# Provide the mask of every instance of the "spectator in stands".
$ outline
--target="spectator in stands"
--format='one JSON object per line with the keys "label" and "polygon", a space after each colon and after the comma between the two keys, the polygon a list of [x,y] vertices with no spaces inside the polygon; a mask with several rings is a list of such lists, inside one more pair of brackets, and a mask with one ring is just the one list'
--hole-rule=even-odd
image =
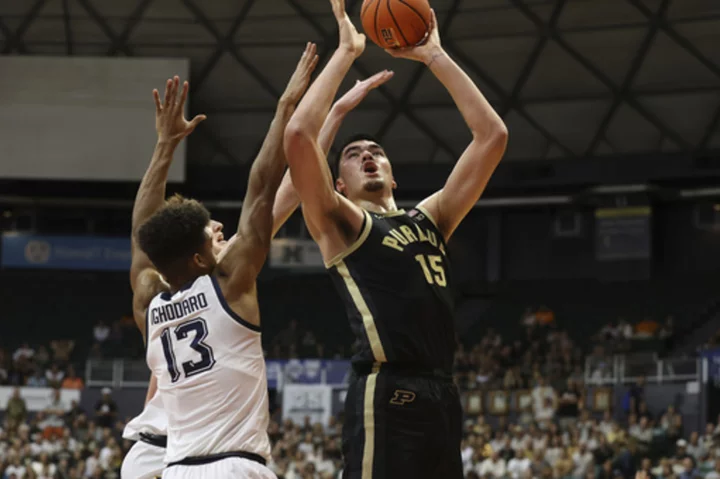
{"label": "spectator in stands", "polygon": [[543,424],[554,418],[555,413],[557,406],[557,396],[552,386],[548,385],[544,377],[540,376],[538,379],[538,383],[532,392],[533,404],[533,411],[535,420]]}
{"label": "spectator in stands", "polygon": [[111,331],[110,328],[105,321],[101,320],[96,324],[93,330],[93,335],[96,342],[101,344],[108,340]]}
{"label": "spectator in stands", "polygon": [[506,475],[506,466],[505,461],[501,459],[498,452],[493,452],[490,457],[486,459],[476,468],[476,472],[482,477],[501,478]]}
{"label": "spectator in stands", "polygon": [[62,388],[65,389],[82,390],[84,387],[84,383],[82,379],[76,375],[73,365],[69,365],[67,369],[67,374],[62,382]]}
{"label": "spectator in stands", "polygon": [[681,437],[682,429],[682,416],[675,411],[675,406],[671,404],[667,408],[666,412],[662,416],[660,420],[660,427],[664,430],[665,434],[670,440],[674,441]]}
{"label": "spectator in stands", "polygon": [[65,375],[63,371],[60,370],[57,364],[53,364],[45,373],[47,381],[49,387],[58,388],[61,386],[63,379]]}
{"label": "spectator in stands", "polygon": [[[649,453],[653,437],[653,433],[649,425],[647,417],[642,417],[637,424],[633,425],[629,430],[629,435],[635,439],[639,454],[645,455]],[[636,416],[630,416],[635,420]]]}
{"label": "spectator in stands", "polygon": [[28,378],[26,386],[31,387],[47,387],[48,383],[47,384],[47,379],[42,370],[39,367],[35,368],[32,376]]}
{"label": "spectator in stands", "polygon": [[95,408],[96,418],[95,420],[98,425],[103,428],[112,428],[116,420],[117,414],[117,405],[111,396],[112,390],[106,387],[101,390],[102,396],[96,404]]}
{"label": "spectator in stands", "polygon": [[63,429],[65,425],[64,417],[69,408],[62,400],[60,389],[54,389],[52,392],[44,409],[44,419],[38,425],[45,439],[56,439],[62,437],[64,433]]}
{"label": "spectator in stands", "polygon": [[27,409],[25,400],[20,396],[20,389],[16,387],[13,391],[11,398],[9,399],[5,408],[5,415],[8,422],[9,429],[14,430],[17,426],[25,421],[27,417]]}
{"label": "spectator in stands", "polygon": [[638,415],[640,412],[640,404],[645,401],[645,377],[640,377],[637,381],[628,391],[623,401],[623,408],[626,414],[629,415],[633,414]]}
{"label": "spectator in stands", "polygon": [[13,362],[29,361],[34,357],[35,353],[34,349],[29,346],[29,343],[25,342],[14,352],[13,357]]}
{"label": "spectator in stands", "polygon": [[70,362],[71,356],[75,346],[75,342],[70,340],[54,340],[50,342],[50,347],[53,352],[53,361],[63,366]]}
{"label": "spectator in stands", "polygon": [[708,451],[701,445],[699,439],[699,435],[697,431],[693,431],[690,436],[686,450],[687,454],[693,457],[696,461],[700,461],[706,455]]}
{"label": "spectator in stands", "polygon": [[578,386],[572,378],[568,378],[566,388],[559,394],[557,413],[561,429],[567,429],[577,421],[579,416],[582,397]]}
{"label": "spectator in stands", "polygon": [[37,351],[33,357],[33,360],[36,366],[44,370],[47,369],[51,359],[50,354],[47,349],[44,345],[40,345]]}

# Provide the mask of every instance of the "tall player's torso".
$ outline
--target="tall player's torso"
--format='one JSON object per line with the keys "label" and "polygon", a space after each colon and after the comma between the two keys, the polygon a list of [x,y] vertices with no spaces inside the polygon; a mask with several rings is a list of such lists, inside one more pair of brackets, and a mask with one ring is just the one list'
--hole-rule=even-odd
{"label": "tall player's torso", "polygon": [[350,249],[327,264],[334,282],[344,301],[360,349],[353,360],[357,363],[388,362],[451,370],[455,344],[452,281],[445,243],[433,221],[424,210],[417,208],[407,212],[401,211],[388,215],[365,212],[366,217],[360,237]]}
{"label": "tall player's torso", "polygon": [[147,363],[158,379],[158,392],[168,417],[168,444],[166,461],[173,462],[186,458],[228,452],[245,451],[269,457],[270,447],[266,431],[269,420],[266,375],[259,328],[244,321],[228,307],[216,279],[209,276],[201,276],[192,283],[174,294],[162,293],[152,300],[147,311]]}

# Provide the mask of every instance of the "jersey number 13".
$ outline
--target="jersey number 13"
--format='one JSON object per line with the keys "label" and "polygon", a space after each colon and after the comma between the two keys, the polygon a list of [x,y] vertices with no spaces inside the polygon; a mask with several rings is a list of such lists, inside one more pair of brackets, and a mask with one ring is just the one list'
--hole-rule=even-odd
{"label": "jersey number 13", "polygon": [[[189,377],[211,370],[215,363],[215,360],[212,348],[207,344],[203,342],[208,336],[207,322],[201,318],[196,319],[183,323],[173,329],[171,334],[171,328],[166,328],[161,335],[161,340],[169,372],[173,383],[179,380],[182,373],[187,377]],[[190,342],[187,346],[200,356],[196,359],[186,361],[180,364],[183,373],[179,369],[176,360],[176,356],[174,347],[183,347],[191,334]],[[177,343],[173,346],[173,332]]]}

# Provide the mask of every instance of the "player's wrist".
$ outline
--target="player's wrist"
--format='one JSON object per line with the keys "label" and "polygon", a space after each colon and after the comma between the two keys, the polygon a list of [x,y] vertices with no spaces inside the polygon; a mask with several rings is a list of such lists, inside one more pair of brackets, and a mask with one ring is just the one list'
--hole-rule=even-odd
{"label": "player's wrist", "polygon": [[158,137],[156,145],[156,151],[173,153],[178,144],[179,144],[180,140],[160,134]]}
{"label": "player's wrist", "polygon": [[442,47],[438,45],[433,47],[429,49],[423,59],[423,61],[427,67],[434,67],[437,61],[447,57],[447,53],[445,51]]}

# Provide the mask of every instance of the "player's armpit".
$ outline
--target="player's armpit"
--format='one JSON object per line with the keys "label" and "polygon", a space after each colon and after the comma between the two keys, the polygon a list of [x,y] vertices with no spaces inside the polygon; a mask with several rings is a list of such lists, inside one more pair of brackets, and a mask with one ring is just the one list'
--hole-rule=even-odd
{"label": "player's armpit", "polygon": [[158,271],[152,268],[147,268],[137,274],[136,285],[133,296],[133,315],[136,324],[141,333],[145,344],[147,340],[146,335],[147,328],[146,321],[146,312],[153,298],[162,292],[170,290],[170,286],[165,281]]}

